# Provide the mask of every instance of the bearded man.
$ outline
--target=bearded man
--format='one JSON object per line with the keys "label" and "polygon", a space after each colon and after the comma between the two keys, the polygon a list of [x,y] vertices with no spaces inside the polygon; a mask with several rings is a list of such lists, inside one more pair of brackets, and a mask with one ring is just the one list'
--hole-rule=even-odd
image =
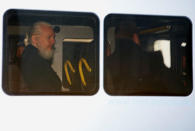
{"label": "bearded man", "polygon": [[55,36],[55,34],[52,27],[49,23],[43,22],[38,22],[33,25],[29,35],[30,43],[25,49],[22,56],[21,66],[23,78],[28,87],[29,91],[32,92],[59,92],[61,89],[61,82],[59,78],[52,68],[51,65],[54,52]]}

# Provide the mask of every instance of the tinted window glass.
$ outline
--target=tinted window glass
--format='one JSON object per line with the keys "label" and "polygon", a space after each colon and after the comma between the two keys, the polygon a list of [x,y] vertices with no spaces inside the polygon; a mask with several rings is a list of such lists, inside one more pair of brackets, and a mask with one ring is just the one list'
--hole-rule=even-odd
{"label": "tinted window glass", "polygon": [[60,12],[54,11],[44,11],[22,10],[8,10],[4,16],[4,30],[3,75],[3,88],[6,93],[11,94],[43,94],[50,95],[48,94],[86,95],[91,95],[97,92],[99,85],[99,22],[97,16],[91,13]]}
{"label": "tinted window glass", "polygon": [[105,18],[104,25],[104,45],[105,49],[104,56],[104,61],[105,65],[104,70],[104,87],[107,93],[113,95],[177,95],[182,96],[189,95],[192,90],[192,25],[189,19],[185,17],[154,16],[138,15],[130,15],[110,14]]}

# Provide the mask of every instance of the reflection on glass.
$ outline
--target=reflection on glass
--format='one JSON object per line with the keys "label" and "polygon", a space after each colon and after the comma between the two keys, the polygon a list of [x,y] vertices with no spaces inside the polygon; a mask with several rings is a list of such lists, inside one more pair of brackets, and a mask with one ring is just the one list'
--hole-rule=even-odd
{"label": "reflection on glass", "polygon": [[186,42],[182,42],[181,45],[182,47],[186,47],[187,43]]}

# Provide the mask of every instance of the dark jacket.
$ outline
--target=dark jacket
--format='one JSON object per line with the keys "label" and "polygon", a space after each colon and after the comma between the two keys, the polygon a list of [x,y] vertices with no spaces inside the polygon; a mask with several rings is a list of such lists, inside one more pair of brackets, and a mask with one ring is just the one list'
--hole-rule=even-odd
{"label": "dark jacket", "polygon": [[61,88],[61,82],[57,75],[54,71],[51,66],[51,62],[43,58],[39,55],[38,49],[31,45],[28,45],[25,49],[23,55],[22,54],[21,68],[23,77],[26,84],[28,85],[29,91],[42,92],[59,92]]}
{"label": "dark jacket", "polygon": [[181,80],[176,74],[166,67],[165,66],[163,62],[163,58],[161,52],[154,52],[150,53],[143,50],[140,46],[136,45],[133,41],[126,39],[117,39],[116,42],[115,52],[109,57],[107,58],[106,67],[107,65],[106,71],[107,69],[109,70],[113,85],[115,93],[116,94],[168,94],[174,94],[176,95],[181,94],[185,94],[185,91],[187,91],[184,87]]}

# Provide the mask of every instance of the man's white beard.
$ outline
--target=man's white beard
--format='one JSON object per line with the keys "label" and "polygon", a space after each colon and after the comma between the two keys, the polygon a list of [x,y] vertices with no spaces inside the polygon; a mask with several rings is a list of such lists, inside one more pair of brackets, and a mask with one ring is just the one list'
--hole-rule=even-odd
{"label": "man's white beard", "polygon": [[41,48],[39,48],[39,52],[40,54],[44,59],[51,60],[54,54],[54,49],[49,50]]}

